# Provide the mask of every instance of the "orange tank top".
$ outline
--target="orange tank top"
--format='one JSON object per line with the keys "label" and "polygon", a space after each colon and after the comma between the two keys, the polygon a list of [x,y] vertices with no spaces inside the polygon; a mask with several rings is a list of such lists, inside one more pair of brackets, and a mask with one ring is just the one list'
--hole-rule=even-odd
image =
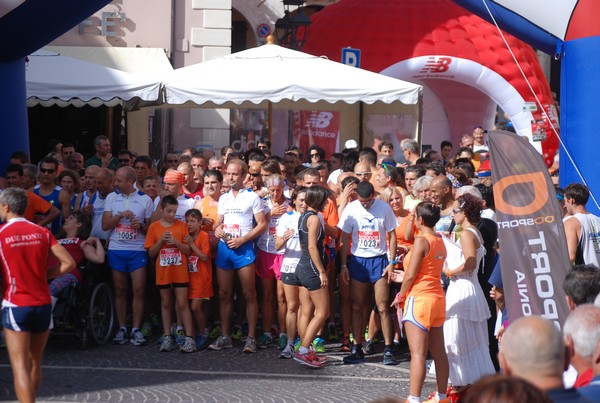
{"label": "orange tank top", "polygon": [[[417,295],[426,295],[442,297],[445,295],[440,281],[444,262],[446,258],[446,251],[442,237],[426,234],[422,236],[429,242],[429,252],[422,260],[418,272],[412,285],[407,294],[408,296]],[[412,256],[412,249],[406,256],[404,262],[405,270],[409,267]]]}

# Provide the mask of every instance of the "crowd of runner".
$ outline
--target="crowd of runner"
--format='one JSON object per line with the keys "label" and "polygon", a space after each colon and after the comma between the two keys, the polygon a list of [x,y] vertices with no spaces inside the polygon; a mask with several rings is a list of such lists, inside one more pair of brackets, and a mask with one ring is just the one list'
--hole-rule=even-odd
{"label": "crowd of runner", "polygon": [[[112,276],[118,327],[112,343],[144,345],[155,328],[162,332],[157,348],[164,352],[178,350],[183,353],[234,348],[234,340],[241,340],[245,354],[277,345],[279,357],[320,369],[326,363],[325,346],[345,352],[344,364],[361,364],[368,355],[381,351],[384,365],[397,365],[396,355],[407,340],[411,359],[409,402],[419,401],[429,353],[434,361],[429,370],[436,375],[437,391],[431,398],[436,401],[498,371],[498,339],[507,327],[497,253],[498,230],[495,220],[489,153],[481,126],[464,135],[456,151],[448,140],[421,155],[417,141],[404,139],[397,154],[391,142],[378,141],[371,147],[358,148],[352,139],[341,153],[328,154],[317,144],[305,150],[289,146],[281,157],[272,153],[270,141],[258,139],[255,147],[241,154],[226,146],[220,152],[187,150],[166,153],[157,165],[150,157],[123,150],[113,157],[108,137],[98,136],[94,141],[95,154],[86,160],[71,144],[58,144],[35,166],[24,152],[13,153],[3,187],[25,188],[28,201],[23,217],[49,229],[79,265],[84,259],[109,266]],[[564,221],[572,263],[598,264],[598,243],[580,242],[600,224],[585,208],[589,191],[577,184],[556,191],[565,215],[580,218]],[[63,272],[50,283],[52,305],[65,287],[82,279],[78,271]]]}

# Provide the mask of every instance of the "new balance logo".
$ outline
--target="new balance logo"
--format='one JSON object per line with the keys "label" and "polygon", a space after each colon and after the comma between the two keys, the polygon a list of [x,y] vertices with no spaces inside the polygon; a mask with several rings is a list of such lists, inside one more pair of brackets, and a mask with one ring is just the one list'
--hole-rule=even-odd
{"label": "new balance logo", "polygon": [[443,73],[449,70],[449,66],[452,61],[451,57],[442,57],[430,56],[427,62],[421,71],[421,73]]}
{"label": "new balance logo", "polygon": [[313,111],[308,118],[308,122],[311,127],[321,129],[325,128],[329,126],[332,118],[333,118],[333,114],[330,112],[321,112]]}

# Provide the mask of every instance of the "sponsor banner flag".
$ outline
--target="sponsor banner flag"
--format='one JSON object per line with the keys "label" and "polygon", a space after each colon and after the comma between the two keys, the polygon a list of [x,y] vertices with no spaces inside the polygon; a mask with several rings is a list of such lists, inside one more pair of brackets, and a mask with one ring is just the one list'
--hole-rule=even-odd
{"label": "sponsor banner flag", "polygon": [[541,156],[526,139],[505,131],[493,131],[488,134],[493,184],[493,190],[499,229],[500,257],[503,284],[509,321],[513,321],[522,316],[540,315],[552,321],[560,328],[568,314],[563,287],[564,279],[570,267],[561,211],[549,174]]}
{"label": "sponsor banner flag", "polygon": [[336,111],[317,111],[297,110],[293,112],[293,128],[294,144],[298,146],[301,150],[306,151],[310,145],[316,144],[320,146],[325,150],[327,157],[338,151],[338,147],[340,128],[340,112]]}

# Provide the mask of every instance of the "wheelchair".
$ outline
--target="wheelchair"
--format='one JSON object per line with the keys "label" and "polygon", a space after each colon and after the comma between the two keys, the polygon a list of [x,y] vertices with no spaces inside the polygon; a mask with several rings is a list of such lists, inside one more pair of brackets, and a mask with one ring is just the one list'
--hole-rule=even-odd
{"label": "wheelchair", "polygon": [[78,284],[70,286],[64,289],[58,299],[53,311],[53,322],[54,326],[51,332],[52,336],[74,336],[78,338],[82,349],[87,347],[90,336],[98,345],[103,345],[111,340],[115,328],[116,318],[113,294],[111,284],[110,272],[107,266],[85,262],[78,267],[82,275],[82,281]]}

